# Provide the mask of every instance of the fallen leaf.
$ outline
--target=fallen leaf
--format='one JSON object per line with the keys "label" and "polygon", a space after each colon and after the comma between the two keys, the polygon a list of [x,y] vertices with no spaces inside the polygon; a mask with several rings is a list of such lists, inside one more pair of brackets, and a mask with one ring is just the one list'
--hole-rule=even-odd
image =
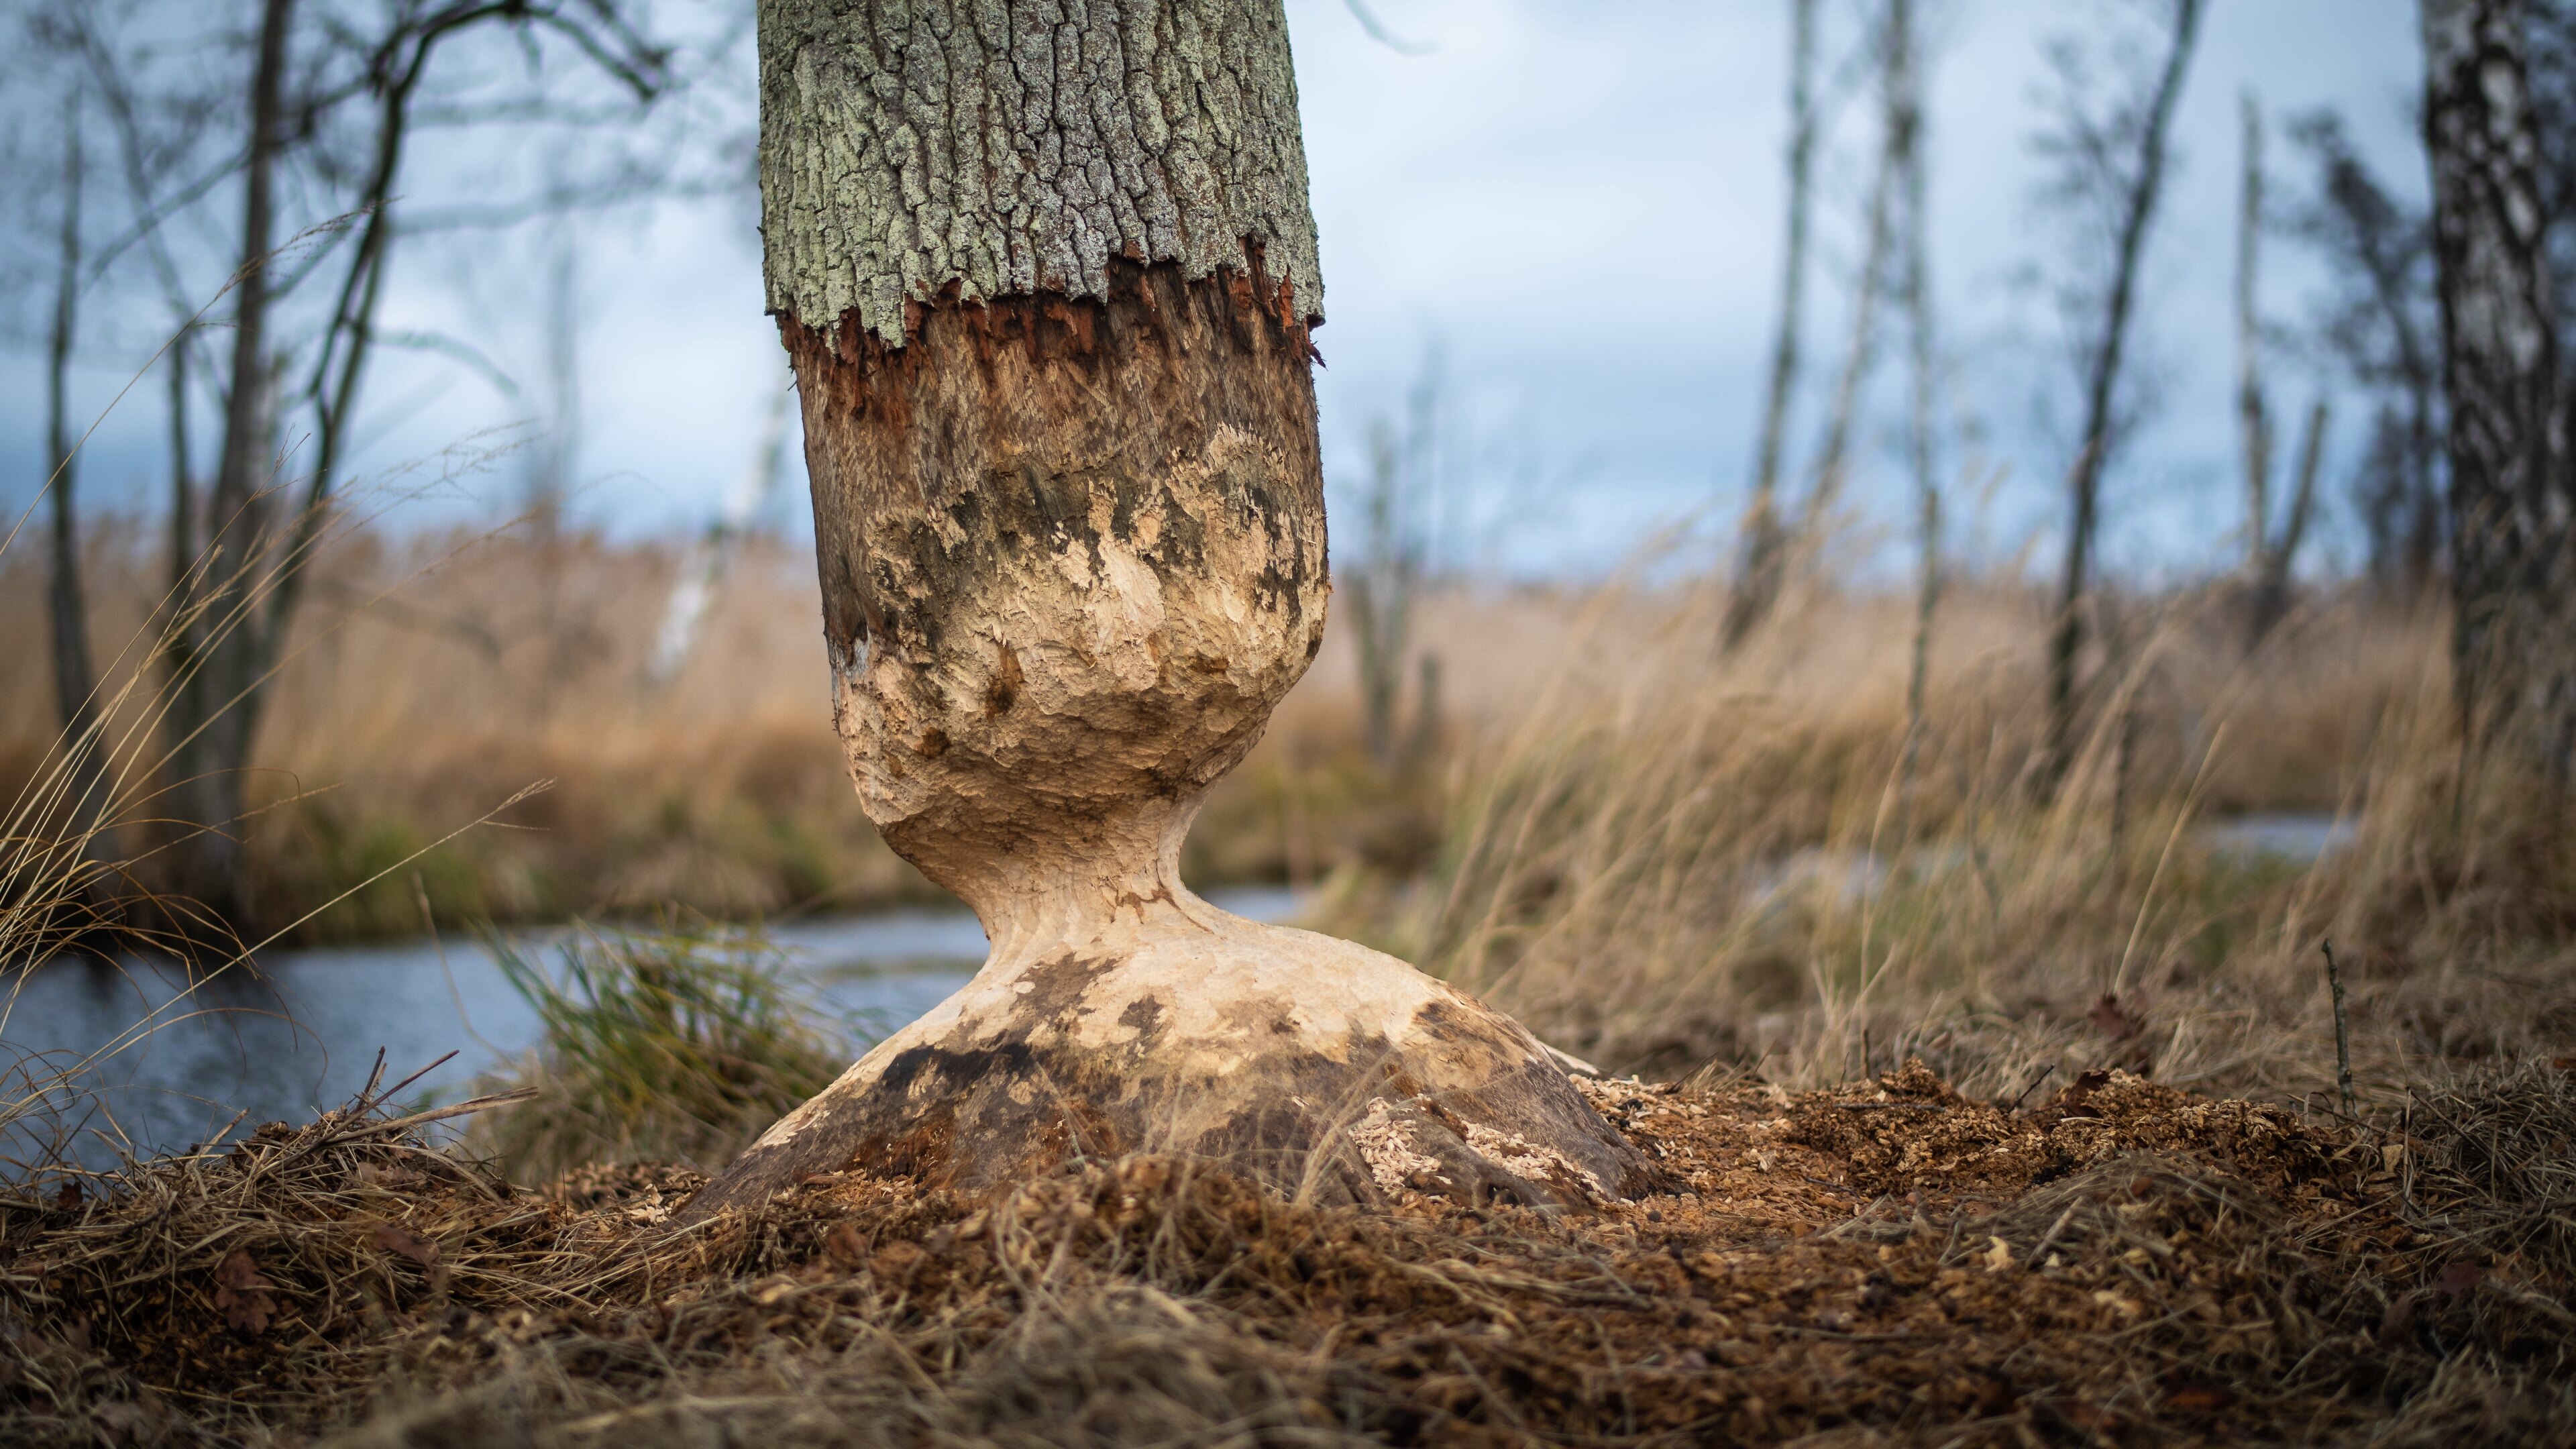
{"label": "fallen leaf", "polygon": [[1991,1247],[1982,1257],[1985,1264],[1991,1271],[2005,1271],[2013,1265],[2014,1258],[2010,1244],[1999,1236],[1990,1236]]}
{"label": "fallen leaf", "polygon": [[2232,1391],[2219,1385],[2195,1381],[2186,1381],[2169,1389],[2165,1397],[2166,1407],[2177,1411],[2189,1413],[2204,1413],[2223,1409],[2235,1402]]}
{"label": "fallen leaf", "polygon": [[2382,1348],[2394,1348],[2409,1340],[2413,1331],[2417,1314],[2416,1294],[2408,1293],[2391,1301],[2384,1313],[2376,1335],[2377,1341]]}
{"label": "fallen leaf", "polygon": [[355,1178],[361,1185],[395,1191],[401,1191],[419,1187],[427,1181],[426,1175],[416,1170],[400,1166],[391,1166],[362,1162],[355,1170]]}
{"label": "fallen leaf", "polygon": [[78,1209],[84,1203],[84,1192],[80,1183],[74,1179],[64,1179],[52,1203],[53,1208],[58,1211],[70,1211]]}
{"label": "fallen leaf", "polygon": [[2083,1072],[2059,1094],[2058,1105],[2069,1116],[2099,1116],[2098,1112],[2086,1105],[2087,1099],[2110,1081],[2109,1071],[2096,1069]]}
{"label": "fallen leaf", "polygon": [[439,1253],[436,1243],[424,1240],[398,1225],[387,1223],[378,1225],[373,1236],[376,1246],[409,1258],[423,1267],[434,1267],[438,1261]]}
{"label": "fallen leaf", "polygon": [[834,1263],[846,1269],[858,1266],[867,1256],[867,1249],[854,1225],[846,1220],[836,1225],[826,1237],[825,1250]]}
{"label": "fallen leaf", "polygon": [[218,1263],[215,1275],[218,1286],[214,1305],[223,1313],[228,1325],[237,1331],[255,1334],[264,1333],[277,1309],[271,1290],[274,1286],[261,1274],[247,1249],[235,1248]]}
{"label": "fallen leaf", "polygon": [[2113,1042],[2127,1041],[2139,1034],[2145,1025],[2142,1017],[2123,1009],[2116,994],[2105,992],[2088,1012],[2088,1018],[2095,1028]]}

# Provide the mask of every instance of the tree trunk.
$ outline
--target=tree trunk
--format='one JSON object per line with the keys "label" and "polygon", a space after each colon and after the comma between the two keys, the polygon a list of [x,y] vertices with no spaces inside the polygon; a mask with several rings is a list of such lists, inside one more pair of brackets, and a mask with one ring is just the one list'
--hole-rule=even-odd
{"label": "tree trunk", "polygon": [[2540,150],[2526,91],[2527,7],[2518,0],[2423,0],[2422,25],[2427,69],[2424,114],[2434,196],[2434,240],[2444,341],[2444,386],[2448,402],[2455,685],[2473,756],[2533,770],[2563,790],[2576,741],[2576,611],[2569,606],[2576,591],[2576,498],[2557,431],[2558,357],[2537,166]]}
{"label": "tree trunk", "polygon": [[1921,72],[1914,41],[1912,0],[1889,0],[1886,38],[1888,150],[1901,190],[1904,227],[1900,249],[1899,302],[1908,324],[1909,371],[1908,448],[1917,501],[1918,588],[1909,666],[1899,783],[1899,827],[1894,838],[1900,850],[1910,845],[1919,759],[1927,715],[1932,634],[1942,591],[1941,557],[1942,503],[1934,450],[1934,396],[1936,359],[1928,251],[1928,188],[1924,155]]}
{"label": "tree trunk", "polygon": [[2237,406],[2246,518],[2246,574],[2258,578],[2263,571],[2269,531],[2272,430],[2262,379],[2261,332],[2258,307],[2260,243],[2263,211],[2262,125],[2260,107],[2250,89],[2240,97],[2242,165],[2235,298],[2238,362]]}
{"label": "tree trunk", "polygon": [[[79,104],[77,98],[66,104],[63,209],[60,230],[56,302],[49,336],[47,386],[47,443],[50,564],[48,598],[53,670],[64,755],[63,773],[57,782],[62,804],[59,839],[66,848],[63,866],[85,900],[103,883],[97,873],[113,856],[100,827],[109,803],[95,665],[88,632],[76,498],[78,474],[68,409],[68,374],[75,338],[82,255],[81,218],[84,172]],[[94,910],[104,902],[88,900]]]}
{"label": "tree trunk", "polygon": [[173,848],[177,893],[204,914],[200,923],[239,932],[250,921],[250,901],[240,827],[244,814],[242,780],[256,715],[248,706],[263,669],[260,632],[276,505],[273,483],[274,368],[268,345],[269,272],[275,241],[275,160],[282,138],[285,84],[294,0],[265,0],[251,90],[250,134],[243,171],[243,212],[227,404],[220,458],[208,501],[205,534],[209,554],[196,565],[191,593],[195,640],[171,713],[173,789],[185,834]]}
{"label": "tree trunk", "polygon": [[1743,524],[1739,566],[1723,627],[1723,644],[1732,648],[1766,616],[1779,588],[1784,538],[1777,498],[1787,424],[1797,379],[1811,212],[1813,158],[1818,129],[1813,92],[1817,0],[1791,0],[1792,31],[1790,125],[1786,167],[1788,194],[1779,315],[1772,348],[1752,495]]}
{"label": "tree trunk", "polygon": [[2316,483],[2322,460],[2323,445],[2331,415],[2330,405],[2321,398],[2312,405],[2303,438],[2289,511],[2277,536],[2265,539],[2250,606],[2249,647],[2259,646],[2288,611],[2291,569],[2312,517]]}
{"label": "tree trunk", "polygon": [[1309,337],[1322,305],[1284,16],[1276,0],[1098,0],[1071,23],[1042,0],[769,0],[761,9],[762,183],[769,299],[800,380],[836,714],[863,805],[891,847],[977,910],[993,952],[974,980],[773,1128],[698,1197],[687,1216],[754,1206],[809,1174],[857,1166],[969,1187],[1043,1170],[1064,1157],[1160,1149],[1213,1160],[1290,1192],[1366,1202],[1424,1191],[1545,1201],[1621,1195],[1649,1173],[1524,1028],[1398,961],[1335,939],[1238,920],[1197,899],[1178,878],[1179,846],[1207,786],[1242,758],[1322,642],[1328,582]]}
{"label": "tree trunk", "polygon": [[1900,150],[1912,142],[1904,130],[1909,124],[1895,88],[1904,82],[1898,68],[1911,62],[1895,48],[1911,43],[1897,28],[1908,22],[1891,9],[1878,37],[1882,99],[1882,138],[1864,217],[1863,251],[1846,349],[1817,454],[1814,478],[1796,526],[1791,550],[1800,556],[1800,566],[1813,557],[1849,474],[1851,445],[1864,391],[1876,364],[1879,316],[1893,237],[1893,214],[1904,165]]}
{"label": "tree trunk", "polygon": [[2108,463],[2116,390],[2124,360],[2144,245],[2160,196],[2168,156],[2170,127],[2204,7],[2203,0],[2177,0],[2171,45],[2138,136],[2139,148],[2119,216],[2112,280],[2105,298],[2102,331],[2086,363],[2084,419],[2070,480],[2071,516],[2055,625],[2049,647],[2049,709],[2044,747],[2044,782],[2054,792],[2071,766],[2077,708],[2077,668],[2085,637],[2083,606],[2090,589],[2090,564],[2095,545],[2101,485]]}

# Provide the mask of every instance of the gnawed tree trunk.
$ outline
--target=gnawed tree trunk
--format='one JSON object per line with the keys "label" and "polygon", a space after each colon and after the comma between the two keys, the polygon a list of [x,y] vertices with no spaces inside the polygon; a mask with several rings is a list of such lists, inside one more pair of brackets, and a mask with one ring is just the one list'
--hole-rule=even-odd
{"label": "gnawed tree trunk", "polygon": [[1037,0],[970,8],[947,0],[769,0],[761,9],[762,181],[769,297],[800,380],[837,717],[863,804],[891,846],[978,911],[993,951],[974,981],[770,1130],[696,1199],[687,1217],[757,1204],[809,1174],[859,1166],[970,1186],[1042,1170],[1068,1155],[1161,1149],[1214,1160],[1288,1191],[1366,1202],[1418,1191],[1547,1201],[1622,1195],[1649,1174],[1526,1029],[1401,962],[1343,941],[1239,920],[1200,901],[1178,879],[1179,845],[1207,787],[1242,757],[1322,642],[1328,581],[1308,329],[1321,322],[1321,295],[1284,17],[1276,0],[1098,0],[1071,23]]}
{"label": "gnawed tree trunk", "polygon": [[2424,0],[2425,124],[2434,195],[2434,241],[2444,345],[2444,391],[2448,401],[2455,681],[2465,729],[2482,756],[2501,745],[2505,759],[2565,788],[2576,740],[2576,495],[2559,432],[2557,343],[2537,168],[2540,146],[2529,103],[2524,49],[2530,14],[2520,0]]}

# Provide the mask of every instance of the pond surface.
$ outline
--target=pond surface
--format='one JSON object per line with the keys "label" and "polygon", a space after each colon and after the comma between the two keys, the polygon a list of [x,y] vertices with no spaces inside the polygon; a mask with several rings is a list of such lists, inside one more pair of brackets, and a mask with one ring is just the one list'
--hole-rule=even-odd
{"label": "pond surface", "polygon": [[[238,1132],[272,1119],[299,1122],[349,1100],[363,1085],[381,1047],[393,1082],[453,1050],[457,1055],[402,1092],[403,1102],[460,1097],[473,1079],[536,1045],[541,1023],[480,941],[453,938],[267,953],[255,973],[236,968],[198,986],[189,1000],[183,975],[165,962],[65,960],[37,968],[0,994],[0,1068],[60,1069],[133,1036],[91,1069],[81,1111],[90,1111],[78,1157],[94,1167],[114,1161],[109,1118],[139,1152],[176,1150],[215,1138],[239,1114]],[[972,914],[951,908],[772,923],[763,934],[781,952],[792,979],[863,1044],[914,1020],[966,982],[986,957],[987,941]],[[1296,913],[1297,897],[1282,887],[1208,891],[1217,906],[1254,919],[1279,922]],[[523,957],[550,966],[560,929],[512,933],[509,942]],[[26,1144],[0,1131],[0,1154],[18,1156]],[[146,1034],[131,1030],[148,1017],[159,1023]],[[16,1094],[14,1080],[0,1083],[0,1099]]]}
{"label": "pond surface", "polygon": [[2268,858],[2302,866],[2312,865],[2352,844],[2358,826],[2354,817],[2320,812],[2275,812],[2238,816],[2212,822],[2204,827],[2203,838],[2217,851],[2249,858]]}

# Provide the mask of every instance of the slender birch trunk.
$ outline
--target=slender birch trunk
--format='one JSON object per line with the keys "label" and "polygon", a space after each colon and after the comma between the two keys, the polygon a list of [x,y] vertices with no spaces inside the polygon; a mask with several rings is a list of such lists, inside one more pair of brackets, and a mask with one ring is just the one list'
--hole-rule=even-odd
{"label": "slender birch trunk", "polygon": [[2522,0],[2422,0],[2421,13],[2426,72],[2424,123],[2432,174],[2448,432],[2455,686],[2472,758],[2532,772],[2563,793],[2576,749],[2576,479],[2571,481],[2560,407],[2558,341],[2536,167],[2541,148],[2528,98],[2525,48],[2531,15]]}
{"label": "slender birch trunk", "polygon": [[2161,195],[2168,159],[2171,122],[2197,37],[2205,0],[2176,0],[2170,45],[2137,136],[2138,148],[2119,210],[2112,277],[2105,295],[2101,330],[2085,363],[2083,424],[2069,481],[2071,516],[2049,653],[2048,711],[2043,759],[2043,781],[2053,794],[2071,766],[2078,706],[2077,673],[2086,634],[2084,606],[2090,590],[2102,485],[2113,440],[2113,411],[2124,364],[2145,244]]}
{"label": "slender birch trunk", "polygon": [[1814,96],[1815,48],[1818,6],[1815,0],[1790,0],[1792,43],[1790,62],[1789,137],[1786,152],[1787,208],[1778,315],[1773,339],[1751,498],[1742,524],[1739,565],[1723,626],[1723,643],[1731,649],[1765,617],[1778,591],[1784,538],[1778,495],[1788,421],[1797,384],[1812,205],[1812,172],[1818,125]]}
{"label": "slender birch trunk", "polygon": [[1899,791],[1903,820],[1896,838],[1901,848],[1911,833],[1913,798],[1927,713],[1932,634],[1941,596],[1942,497],[1936,462],[1934,423],[1937,356],[1928,257],[1928,190],[1921,62],[1915,44],[1912,0],[1889,0],[1887,45],[1889,150],[1900,184],[1904,225],[1900,257],[1899,302],[1907,321],[1909,378],[1908,453],[1917,506],[1918,590],[1909,666]]}

